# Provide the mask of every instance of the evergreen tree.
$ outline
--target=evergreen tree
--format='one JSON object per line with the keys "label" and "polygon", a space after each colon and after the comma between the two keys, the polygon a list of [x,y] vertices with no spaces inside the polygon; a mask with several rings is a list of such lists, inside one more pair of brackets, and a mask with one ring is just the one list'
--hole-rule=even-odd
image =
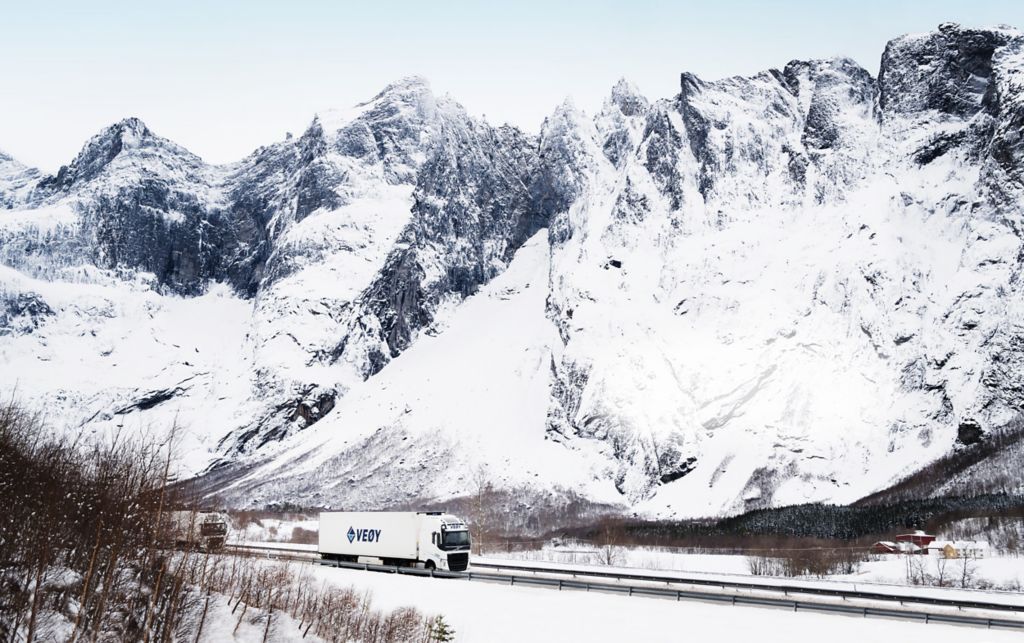
{"label": "evergreen tree", "polygon": [[440,614],[431,621],[429,628],[429,636],[428,640],[432,642],[446,643],[454,640],[455,632],[447,623]]}

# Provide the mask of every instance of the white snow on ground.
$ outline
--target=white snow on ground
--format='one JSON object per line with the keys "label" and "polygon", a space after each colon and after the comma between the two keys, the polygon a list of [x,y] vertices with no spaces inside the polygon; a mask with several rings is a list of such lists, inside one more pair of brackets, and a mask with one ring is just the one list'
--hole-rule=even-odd
{"label": "white snow on ground", "polygon": [[241,547],[250,547],[262,549],[286,550],[302,550],[306,552],[314,553],[318,552],[318,544],[307,544],[284,542],[274,542],[255,540],[250,540],[236,539],[233,535],[229,537],[229,544]]}
{"label": "white snow on ground", "polygon": [[[657,576],[678,574],[682,576],[694,576],[706,580],[718,580],[758,584],[769,586],[783,584],[807,588],[825,588],[854,591],[874,591],[895,595],[911,597],[932,596],[942,598],[957,598],[965,600],[982,600],[1024,607],[1024,595],[1017,591],[962,589],[954,587],[930,587],[910,586],[906,583],[903,560],[897,560],[899,570],[889,569],[904,574],[896,577],[875,577],[870,574],[833,575],[825,578],[799,577],[755,576],[739,571],[740,565],[747,566],[746,556],[727,556],[701,555],[701,559],[678,570],[642,568],[633,567],[627,564],[610,566],[585,563],[545,562],[539,566],[552,569],[567,571],[579,570],[599,572]],[[521,559],[483,557],[473,559],[474,563],[481,564],[490,563],[531,566],[531,562]],[[950,577],[954,576],[955,561],[949,561]],[[997,568],[1003,560],[995,558],[991,568]],[[716,568],[730,568],[738,570],[732,572],[716,571]],[[932,560],[926,560],[926,572],[933,564]],[[982,578],[980,571],[976,578]]]}
{"label": "white snow on ground", "polygon": [[580,592],[436,579],[318,567],[312,572],[315,578],[334,585],[372,591],[375,607],[389,609],[411,604],[426,613],[441,613],[457,632],[456,641],[491,643],[533,641],[586,641],[595,643],[649,640],[699,640],[797,643],[804,641],[819,643],[825,635],[831,643],[862,643],[866,641],[925,640],[931,643],[1019,641],[1019,631],[990,631],[984,629],[814,613],[795,613],[779,609],[746,607]]}
{"label": "white snow on ground", "polygon": [[[666,549],[615,547],[612,556],[615,567],[601,564],[602,559],[607,560],[607,555],[596,549],[583,546],[507,552],[494,552],[478,560],[482,562],[503,562],[528,565],[530,561],[543,563],[566,569],[579,568],[603,571],[616,570],[632,573],[682,572],[732,578],[745,577],[743,581],[777,583],[778,577],[751,576],[748,555],[682,553]],[[899,592],[908,586],[905,558],[896,556],[877,556],[861,565],[859,571],[853,574],[830,576],[826,579],[804,578],[785,578],[786,583],[803,584],[825,583],[833,587],[847,587],[866,583],[892,586],[883,591]],[[986,558],[971,561],[975,586],[983,584],[996,590],[1005,589],[1014,592],[996,591],[983,592],[1004,597],[1012,597],[1014,602],[1024,606],[1024,594],[1019,593],[1024,584],[1024,557],[1003,556]],[[941,596],[961,595],[976,597],[982,591],[947,588],[925,588],[915,587],[912,592],[935,591]],[[923,557],[924,572],[935,575],[935,558]],[[948,577],[955,577],[958,564],[957,560],[949,560],[947,570]]]}
{"label": "white snow on ground", "polygon": [[[1022,604],[1024,604],[1024,594],[1018,593],[1024,590],[1024,557],[1008,557],[1002,556],[971,560],[970,565],[973,570],[974,584],[983,583],[1017,592]],[[883,556],[876,559],[863,563],[859,572],[851,575],[835,576],[831,578],[861,582],[906,584],[906,559],[895,556]],[[958,560],[947,560],[946,573],[952,583],[956,583],[959,566]],[[938,573],[936,567],[938,559],[934,557],[925,557],[923,572],[934,576]]]}
{"label": "white snow on ground", "polygon": [[[747,555],[688,554],[650,548],[616,548],[614,566],[598,563],[599,552],[577,548],[568,550],[546,549],[473,556],[472,565],[495,564],[529,566],[534,565],[565,571],[581,570],[594,572],[657,576],[678,575],[737,582],[771,585],[785,584],[810,588],[820,587],[841,590],[879,592],[910,597],[931,596],[940,598],[988,601],[1024,607],[1024,594],[1019,591],[1001,591],[999,587],[1024,585],[1024,557],[995,557],[972,561],[976,582],[985,581],[995,588],[986,590],[951,587],[909,587],[906,580],[905,559],[894,556],[886,556],[864,563],[859,573],[822,578],[754,576],[750,574]],[[247,540],[232,535],[231,541],[237,545],[262,549],[300,550],[314,554],[318,551],[317,545]],[[924,557],[925,571],[932,573],[936,559]],[[955,576],[957,561],[951,560],[948,567],[950,577]],[[482,565],[477,571],[491,571]]]}
{"label": "white snow on ground", "polygon": [[[253,623],[251,618],[244,618],[240,623],[238,613],[232,613],[233,604],[225,594],[212,593],[200,640],[205,643],[220,643],[224,641],[232,641],[238,643],[263,643],[266,626],[265,618]],[[302,641],[314,641],[321,640],[314,636],[303,638],[299,623],[287,613],[275,612],[270,634],[267,640],[273,643],[286,643]]]}

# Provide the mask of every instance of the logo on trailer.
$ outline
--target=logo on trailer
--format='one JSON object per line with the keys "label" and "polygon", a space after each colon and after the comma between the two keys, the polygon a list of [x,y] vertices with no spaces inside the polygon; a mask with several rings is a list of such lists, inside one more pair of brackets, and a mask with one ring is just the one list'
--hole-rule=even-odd
{"label": "logo on trailer", "polygon": [[381,531],[380,529],[363,529],[355,530],[351,525],[346,535],[351,544],[355,541],[364,542],[379,542]]}

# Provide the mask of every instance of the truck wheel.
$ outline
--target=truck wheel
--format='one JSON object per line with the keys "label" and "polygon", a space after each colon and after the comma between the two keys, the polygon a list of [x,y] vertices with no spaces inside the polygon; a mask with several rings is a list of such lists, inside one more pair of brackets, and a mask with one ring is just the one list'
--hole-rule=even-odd
{"label": "truck wheel", "polygon": [[434,561],[430,560],[428,560],[425,564],[425,568],[430,571],[434,571],[436,568]]}

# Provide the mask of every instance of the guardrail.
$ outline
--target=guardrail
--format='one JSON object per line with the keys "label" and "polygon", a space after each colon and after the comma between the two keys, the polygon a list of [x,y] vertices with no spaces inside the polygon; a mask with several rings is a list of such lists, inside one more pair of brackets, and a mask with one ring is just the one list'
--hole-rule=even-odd
{"label": "guardrail", "polygon": [[882,617],[917,621],[927,623],[943,623],[998,628],[1024,629],[1024,621],[963,615],[941,614],[926,612],[810,602],[791,599],[728,595],[674,589],[591,582],[583,580],[573,580],[468,571],[459,572],[323,560],[317,562],[322,565],[334,567],[431,577],[482,581],[524,586],[538,586],[561,590],[579,590],[621,594],[631,596],[644,596],[683,600],[700,600],[724,604],[789,608],[795,612],[802,611],[837,613],[867,617]]}
{"label": "guardrail", "polygon": [[962,600],[923,596],[909,596],[890,593],[808,586],[793,584],[773,584],[671,575],[618,573],[595,570],[568,570],[551,567],[493,563],[471,562],[472,566],[512,571],[606,578],[619,580],[660,582],[737,589],[772,591],[781,592],[785,594],[799,594],[909,603],[924,604],[943,607],[979,609],[1024,613],[1024,605],[1019,606],[1002,603],[972,600]]}
{"label": "guardrail", "polygon": [[[682,600],[699,600],[723,604],[785,608],[790,610],[843,614],[867,617],[883,617],[931,623],[941,623],[1024,630],[1024,621],[958,614],[940,614],[925,611],[820,603],[792,598],[789,594],[810,594],[848,599],[896,601],[901,603],[920,603],[940,607],[998,610],[1024,613],[1024,608],[1003,604],[978,601],[960,601],[930,597],[911,597],[873,592],[849,591],[793,585],[775,585],[658,575],[613,573],[596,570],[564,570],[542,567],[471,562],[472,567],[567,576],[572,578],[553,578],[473,571],[457,572],[318,559],[317,552],[298,549],[262,547],[251,545],[230,545],[229,548],[258,552],[269,557],[303,561],[333,567],[428,577],[471,580],[525,586],[535,586],[563,590],[578,590]],[[722,589],[740,589],[783,592],[787,597],[758,597],[669,588],[630,585],[584,580],[577,577],[658,582],[718,587]]]}

